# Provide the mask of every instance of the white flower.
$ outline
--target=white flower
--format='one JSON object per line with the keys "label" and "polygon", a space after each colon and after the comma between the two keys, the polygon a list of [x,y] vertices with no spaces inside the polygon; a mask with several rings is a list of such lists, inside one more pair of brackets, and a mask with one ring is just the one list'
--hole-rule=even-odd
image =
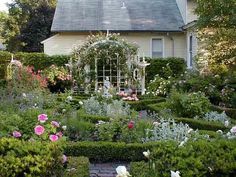
{"label": "white flower", "polygon": [[188,133],[191,133],[193,130],[191,127],[188,131]]}
{"label": "white flower", "polygon": [[185,143],[185,141],[182,141],[179,145],[178,147],[182,147]]}
{"label": "white flower", "polygon": [[83,102],[81,101],[78,102],[80,103],[78,104],[83,105]]}
{"label": "white flower", "polygon": [[72,99],[72,96],[69,96],[68,95],[67,100],[72,101],[73,97]]}
{"label": "white flower", "polygon": [[158,122],[153,122],[153,125],[156,126],[160,125],[160,123]]}
{"label": "white flower", "polygon": [[236,134],[236,126],[235,126],[231,128],[230,131],[232,134]]}
{"label": "white flower", "polygon": [[62,129],[65,130],[67,129],[67,126],[62,126]]}
{"label": "white flower", "polygon": [[227,119],[224,123],[225,127],[228,127],[229,125],[229,121]]}
{"label": "white flower", "polygon": [[180,172],[179,171],[173,172],[175,171],[171,171],[171,177],[180,177],[179,173],[180,175]]}
{"label": "white flower", "polygon": [[101,120],[99,120],[98,122],[99,126],[100,124],[104,124],[107,123]]}
{"label": "white flower", "polygon": [[22,95],[25,99],[27,97],[26,93],[22,93]]}
{"label": "white flower", "polygon": [[66,111],[66,109],[63,109],[62,112],[65,113]]}
{"label": "white flower", "polygon": [[223,134],[223,132],[224,131],[220,130],[215,131],[220,134]]}
{"label": "white flower", "polygon": [[144,151],[143,154],[146,158],[149,158],[150,156],[150,151],[148,150],[146,151]]}
{"label": "white flower", "polygon": [[117,176],[115,177],[127,177],[131,176],[127,170],[125,166],[119,166],[116,168]]}

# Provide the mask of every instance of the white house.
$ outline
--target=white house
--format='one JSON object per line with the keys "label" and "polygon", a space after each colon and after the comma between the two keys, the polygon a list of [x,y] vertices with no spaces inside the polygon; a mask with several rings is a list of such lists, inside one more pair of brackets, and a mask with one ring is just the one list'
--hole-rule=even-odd
{"label": "white house", "polygon": [[153,57],[180,57],[185,59],[189,68],[192,68],[192,60],[197,51],[197,41],[194,32],[194,23],[197,17],[194,13],[195,4],[193,0],[58,0],[51,30],[55,35],[41,42],[44,46],[44,52],[49,55],[64,54],[70,54],[74,45],[82,44],[88,35],[100,32],[109,32],[120,33],[121,38],[137,43],[139,47],[139,55]]}

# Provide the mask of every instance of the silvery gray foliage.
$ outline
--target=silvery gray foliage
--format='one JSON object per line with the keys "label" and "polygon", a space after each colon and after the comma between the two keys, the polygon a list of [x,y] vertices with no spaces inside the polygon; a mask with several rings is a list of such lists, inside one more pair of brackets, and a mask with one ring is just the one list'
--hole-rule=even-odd
{"label": "silvery gray foliage", "polygon": [[123,100],[112,100],[112,103],[100,102],[94,97],[89,98],[89,99],[84,101],[83,108],[84,109],[86,113],[96,115],[107,116],[113,118],[117,117],[126,116],[130,115],[131,109],[130,111],[130,106],[122,101]]}
{"label": "silvery gray foliage", "polygon": [[88,99],[83,101],[83,107],[86,113],[94,115],[98,115],[105,116],[105,113],[103,111],[104,107],[103,109],[103,105],[101,105],[99,101],[94,98],[96,97],[91,97]]}
{"label": "silvery gray foliage", "polygon": [[[211,121],[222,122],[220,123],[225,124],[226,121],[229,121],[229,117],[224,113],[226,112],[219,113],[215,111],[211,111],[211,112],[206,113],[204,117],[203,118],[204,120]],[[200,119],[197,117],[195,117],[195,119]]]}
{"label": "silvery gray foliage", "polygon": [[174,120],[170,119],[166,120],[164,119],[160,119],[159,123],[154,125],[154,129],[147,129],[146,132],[146,136],[147,137],[143,138],[143,142],[157,141],[166,140],[173,140],[179,142],[185,141],[185,140],[191,136],[191,133],[192,129],[188,126],[190,125],[181,123],[177,124]]}

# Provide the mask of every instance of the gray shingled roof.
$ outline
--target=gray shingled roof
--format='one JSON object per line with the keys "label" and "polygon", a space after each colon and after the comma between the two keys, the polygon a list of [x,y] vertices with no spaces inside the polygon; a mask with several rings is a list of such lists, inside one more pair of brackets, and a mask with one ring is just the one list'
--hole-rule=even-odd
{"label": "gray shingled roof", "polygon": [[[180,26],[181,28],[184,24],[183,20],[175,0],[58,0],[58,2],[51,30],[54,32],[79,31],[104,31],[108,30],[113,31],[181,31]],[[122,8],[124,1],[125,8]]]}

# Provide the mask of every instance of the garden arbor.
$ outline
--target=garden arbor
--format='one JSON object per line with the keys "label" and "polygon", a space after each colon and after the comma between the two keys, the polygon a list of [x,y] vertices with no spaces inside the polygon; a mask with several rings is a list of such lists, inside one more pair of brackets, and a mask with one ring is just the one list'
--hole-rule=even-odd
{"label": "garden arbor", "polygon": [[85,88],[85,91],[96,91],[101,90],[104,86],[104,82],[108,79],[111,84],[111,88],[116,92],[125,91],[129,89],[135,90],[144,94],[145,92],[145,68],[148,64],[144,61],[146,60],[141,61],[137,55],[137,48],[136,46],[118,38],[118,35],[114,34],[110,34],[104,35],[100,34],[95,36],[96,35],[89,36],[87,41],[81,46],[80,46],[74,50],[74,55],[77,61],[79,70],[78,74],[81,79],[83,75],[82,84],[80,79],[80,87],[81,83]]}

